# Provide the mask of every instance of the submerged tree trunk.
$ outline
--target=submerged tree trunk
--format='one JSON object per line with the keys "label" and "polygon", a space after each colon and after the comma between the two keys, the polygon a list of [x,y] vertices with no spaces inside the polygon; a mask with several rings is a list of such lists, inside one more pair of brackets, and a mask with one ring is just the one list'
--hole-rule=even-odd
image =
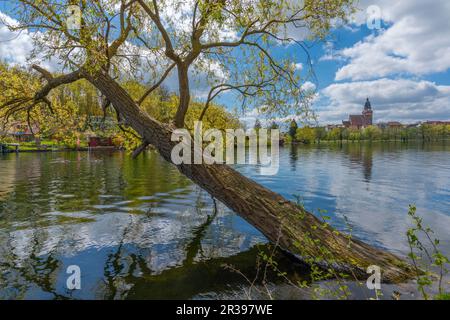
{"label": "submerged tree trunk", "polygon": [[[323,222],[294,203],[247,178],[228,166],[223,164],[208,165],[204,164],[182,164],[177,166],[180,172],[237,213],[260,231],[271,241],[276,243],[283,249],[307,261],[313,257],[322,257],[330,251],[337,258],[333,260],[317,261],[325,264],[337,271],[350,273],[360,278],[367,278],[366,268],[371,265],[377,265],[382,269],[382,282],[400,282],[414,277],[414,270],[405,261],[390,253],[377,249],[357,240],[351,240],[345,235],[325,226]],[[171,149],[178,143],[170,141],[174,126],[158,122],[143,111],[138,106],[123,88],[110,77],[104,74],[93,76],[86,73],[86,78],[112,103],[115,108],[132,128],[138,132],[145,140],[154,146],[165,160],[171,162]]]}

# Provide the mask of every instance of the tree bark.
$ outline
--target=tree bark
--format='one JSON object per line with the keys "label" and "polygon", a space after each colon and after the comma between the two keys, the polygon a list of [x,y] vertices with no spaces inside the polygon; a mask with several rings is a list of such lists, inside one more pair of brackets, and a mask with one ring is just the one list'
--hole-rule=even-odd
{"label": "tree bark", "polygon": [[[182,164],[177,166],[180,172],[230,208],[259,230],[271,241],[276,243],[284,250],[306,261],[309,259],[323,257],[325,252],[332,252],[338,259],[331,261],[316,261],[341,272],[350,273],[361,279],[367,279],[366,268],[371,265],[377,265],[382,269],[382,282],[402,282],[415,276],[413,268],[400,258],[390,253],[375,248],[355,239],[350,240],[346,235],[337,232],[330,227],[326,227],[323,222],[294,203],[247,178],[225,164],[215,164],[211,165],[201,164]],[[148,142],[154,146],[165,160],[171,162],[171,150],[178,142],[171,142],[171,136],[174,129],[173,125],[160,123],[141,110],[135,102],[123,88],[109,76],[105,74],[89,75],[84,75],[113,105],[131,127],[135,130]]]}
{"label": "tree bark", "polygon": [[187,112],[189,106],[190,100],[190,93],[188,73],[188,67],[183,62],[177,65],[178,70],[179,88],[179,94],[180,98],[179,105],[175,117],[175,126],[181,129],[184,125],[185,116]]}

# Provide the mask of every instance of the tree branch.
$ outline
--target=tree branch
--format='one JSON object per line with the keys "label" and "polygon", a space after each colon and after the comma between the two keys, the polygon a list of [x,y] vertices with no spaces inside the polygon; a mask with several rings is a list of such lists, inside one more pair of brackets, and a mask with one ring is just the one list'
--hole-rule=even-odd
{"label": "tree branch", "polygon": [[138,0],[139,3],[144,10],[150,17],[160,32],[164,40],[166,48],[165,52],[166,56],[173,60],[174,62],[181,63],[181,59],[175,52],[169,35],[167,31],[163,25],[160,18],[157,5],[155,0],[153,0],[153,3],[155,11],[154,13],[149,6],[142,0]]}
{"label": "tree branch", "polygon": [[150,143],[145,140],[143,140],[142,144],[137,147],[133,152],[132,154],[132,158],[135,159],[145,150]]}
{"label": "tree branch", "polygon": [[109,58],[111,58],[118,53],[117,52],[121,45],[125,42],[133,28],[131,21],[132,13],[131,15],[131,11],[125,19],[125,13],[127,9],[132,10],[132,4],[138,0],[133,0],[128,3],[121,1],[120,14],[120,33],[119,37],[112,42],[108,49],[107,53]]}
{"label": "tree branch", "polygon": [[147,90],[143,95],[137,102],[138,105],[141,105],[148,95],[161,85],[161,84],[166,78],[170,73],[171,71],[176,65],[174,62],[173,64],[169,66],[169,68],[165,71],[160,80]]}
{"label": "tree branch", "polygon": [[37,65],[33,65],[32,68],[41,74],[43,78],[47,81],[47,84],[44,86],[32,96],[26,96],[10,99],[0,106],[0,109],[7,109],[4,116],[6,123],[12,114],[27,110],[27,116],[29,117],[30,110],[39,103],[45,103],[53,114],[53,110],[50,101],[47,97],[51,90],[61,85],[68,84],[83,78],[81,70],[78,70],[71,73],[55,77],[47,70]]}
{"label": "tree branch", "polygon": [[36,65],[33,65],[32,68],[40,73],[47,81],[47,83],[42,89],[35,93],[34,97],[34,101],[40,101],[48,95],[51,90],[61,85],[68,84],[76,81],[83,78],[81,70],[74,71],[74,72],[56,77],[53,77],[50,72]]}
{"label": "tree branch", "polygon": [[234,85],[225,83],[212,87],[208,94],[208,96],[201,114],[198,121],[202,121],[210,104],[220,93],[231,90],[235,90],[244,96],[254,96],[257,92],[249,92],[249,89],[254,88],[260,90],[268,86],[273,86],[272,81],[275,79],[271,78],[272,79],[265,80],[258,83],[245,84],[239,85]]}

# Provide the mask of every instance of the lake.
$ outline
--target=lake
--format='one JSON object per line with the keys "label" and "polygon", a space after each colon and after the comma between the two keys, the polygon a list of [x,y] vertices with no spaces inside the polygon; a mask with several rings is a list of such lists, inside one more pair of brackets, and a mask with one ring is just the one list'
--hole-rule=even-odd
{"label": "lake", "polygon": [[[258,271],[257,259],[261,251],[270,249],[265,236],[220,203],[215,203],[208,194],[196,186],[154,152],[150,151],[133,160],[124,152],[104,152],[28,153],[0,155],[0,299],[175,299],[246,298],[249,284]],[[284,147],[280,149],[280,170],[276,176],[261,176],[257,166],[235,166],[245,175],[292,200],[299,198],[309,211],[326,210],[333,225],[340,229],[350,226],[355,237],[403,256],[409,252],[405,232],[411,225],[407,212],[409,204],[415,204],[418,212],[441,240],[441,250],[450,255],[450,146],[443,144],[425,144],[375,143],[371,145],[360,144]],[[268,272],[267,285],[275,298],[310,298],[308,291],[292,288],[273,272]],[[306,271],[304,266],[277,252],[279,267],[293,281],[304,279]],[[76,264],[81,270],[81,290],[68,290],[66,268]],[[410,298],[418,297],[409,284],[399,287],[385,286],[386,298],[395,289]],[[364,297],[364,293],[355,293],[355,297]]]}

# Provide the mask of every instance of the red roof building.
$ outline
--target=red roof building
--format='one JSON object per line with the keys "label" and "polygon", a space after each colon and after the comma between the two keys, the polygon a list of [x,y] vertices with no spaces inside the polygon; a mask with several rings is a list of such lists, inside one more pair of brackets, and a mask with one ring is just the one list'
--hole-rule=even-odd
{"label": "red roof building", "polygon": [[369,99],[368,97],[361,115],[349,115],[349,120],[347,121],[342,121],[343,125],[348,128],[352,128],[357,129],[364,128],[373,124],[373,113]]}

